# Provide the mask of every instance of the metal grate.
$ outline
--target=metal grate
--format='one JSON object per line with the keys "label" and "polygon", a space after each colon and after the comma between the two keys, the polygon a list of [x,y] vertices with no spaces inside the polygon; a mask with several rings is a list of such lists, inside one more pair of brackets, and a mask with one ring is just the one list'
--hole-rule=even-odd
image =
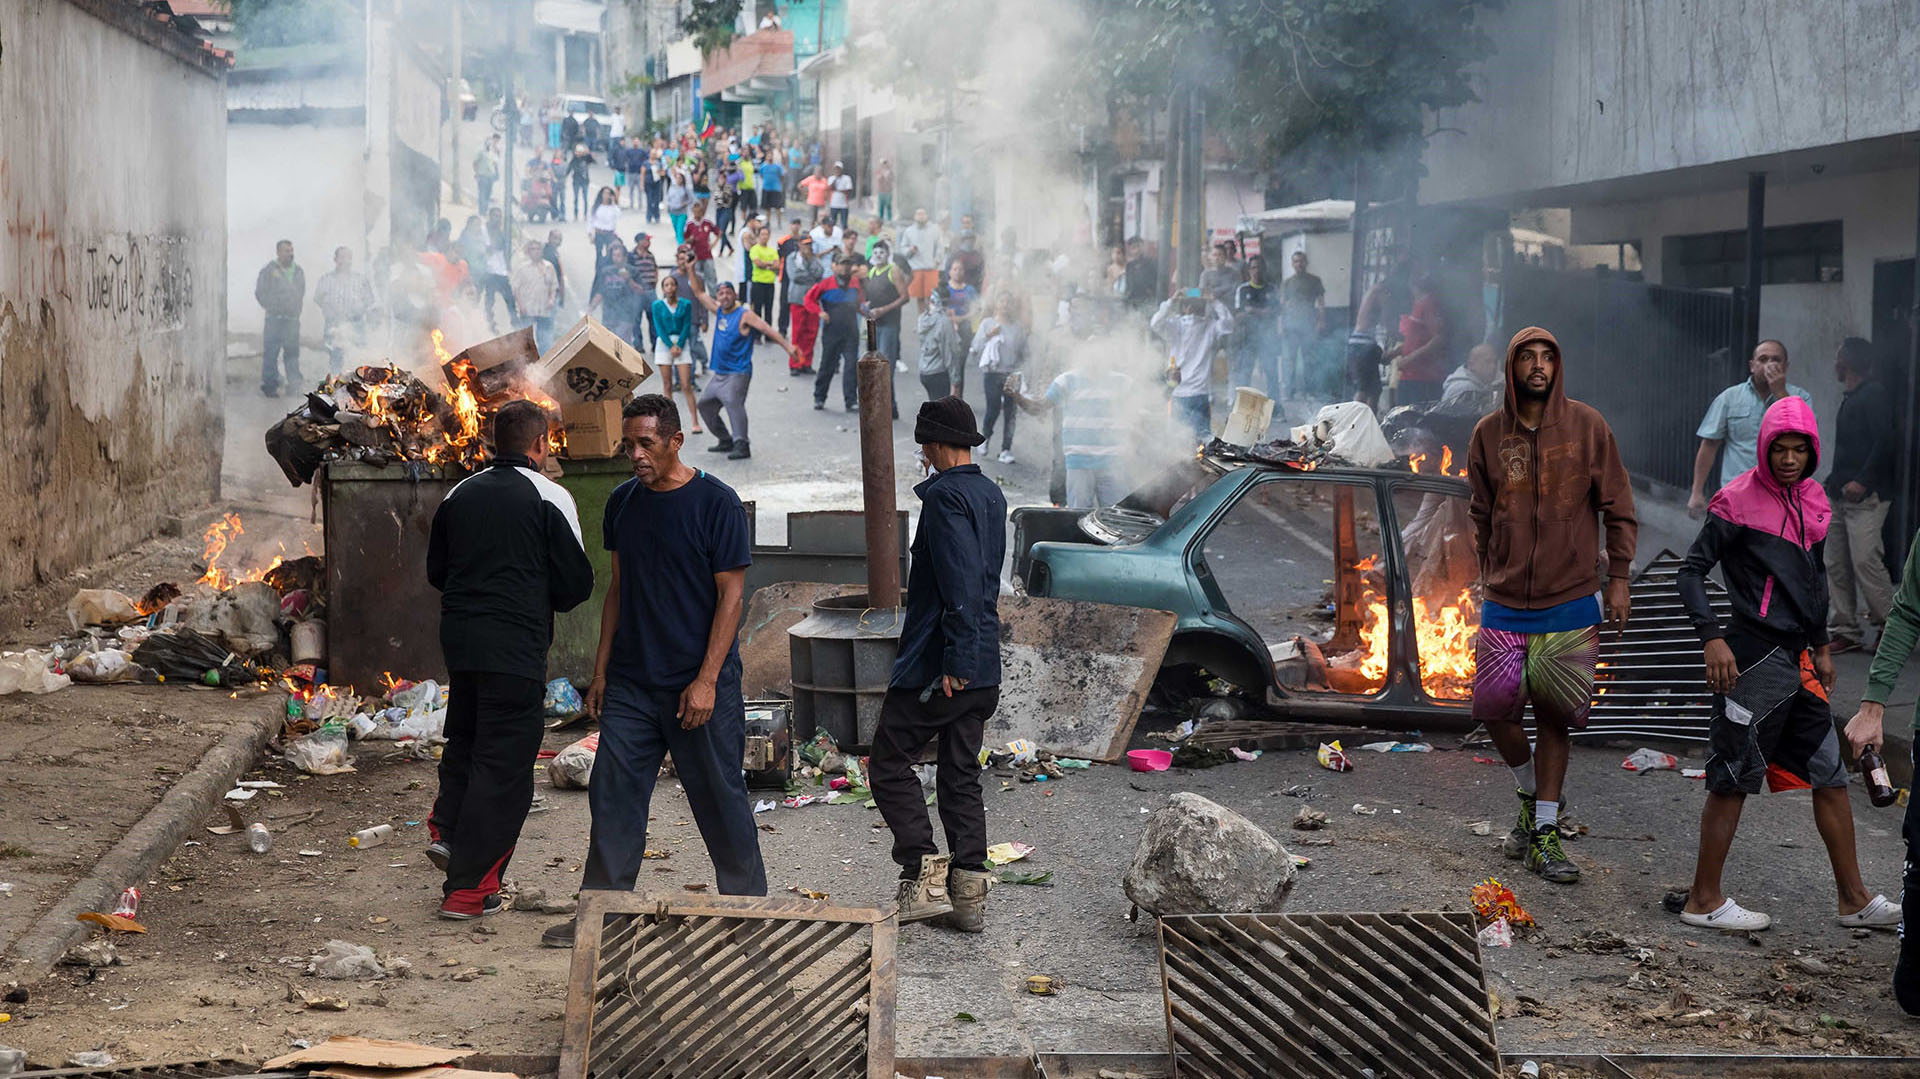
{"label": "metal grate", "polygon": [[897,925],[892,909],[835,908],[813,901],[724,896],[696,901],[665,901],[627,893],[587,892],[581,899],[557,1079],[683,1079],[748,1075],[780,1079],[891,1079],[893,1072],[895,989],[894,948]]}
{"label": "metal grate", "polygon": [[[1632,581],[1629,626],[1618,639],[1602,627],[1595,697],[1587,729],[1575,734],[1588,737],[1652,737],[1706,742],[1713,698],[1705,685],[1702,645],[1683,607],[1677,590],[1676,573],[1683,559],[1665,549]],[[1715,611],[1724,624],[1732,613],[1724,590],[1709,577],[1706,588]]]}
{"label": "metal grate", "polygon": [[1497,1077],[1501,1066],[1472,917],[1463,913],[1329,913],[1167,916],[1159,920],[1163,984],[1173,1073],[1210,1079],[1255,1079],[1278,1075],[1356,1079],[1368,1074],[1406,1079]]}

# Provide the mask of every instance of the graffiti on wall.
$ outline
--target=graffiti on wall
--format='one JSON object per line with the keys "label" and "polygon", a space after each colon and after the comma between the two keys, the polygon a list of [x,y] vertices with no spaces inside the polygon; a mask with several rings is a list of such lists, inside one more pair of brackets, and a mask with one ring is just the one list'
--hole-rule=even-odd
{"label": "graffiti on wall", "polygon": [[87,241],[81,263],[81,305],[90,315],[110,321],[116,328],[135,331],[180,329],[194,303],[194,283],[186,238],[176,235],[124,236]]}

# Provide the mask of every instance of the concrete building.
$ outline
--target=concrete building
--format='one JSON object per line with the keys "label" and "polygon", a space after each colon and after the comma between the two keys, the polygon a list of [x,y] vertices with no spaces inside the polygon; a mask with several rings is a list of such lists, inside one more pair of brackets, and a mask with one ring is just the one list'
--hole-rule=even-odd
{"label": "concrete building", "polygon": [[167,518],[203,505],[218,496],[223,430],[226,248],[225,77],[228,58],[148,7],[111,0],[15,0],[0,5],[0,117],[0,206],[7,235],[0,259],[0,426],[8,432],[9,450],[0,466],[0,590],[10,590],[70,572],[152,536]]}
{"label": "concrete building", "polygon": [[[1490,207],[1520,214],[1550,208],[1566,211],[1569,243],[1615,249],[1630,277],[1637,262],[1642,290],[1659,302],[1728,295],[1746,282],[1749,208],[1764,226],[1757,336],[1780,338],[1793,353],[1792,380],[1811,389],[1823,424],[1831,425],[1840,395],[1829,363],[1843,336],[1870,337],[1879,348],[1883,376],[1896,389],[1909,380],[1905,322],[1911,308],[1920,150],[1920,0],[1833,0],[1819,4],[1765,0],[1738,6],[1671,1],[1536,0],[1487,16],[1495,51],[1473,76],[1479,101],[1434,116],[1419,198],[1424,206]],[[1668,370],[1646,372],[1672,402],[1673,415],[1649,433],[1690,455],[1692,431],[1681,421],[1706,409],[1705,394],[1744,375],[1745,333],[1735,335],[1731,362],[1682,353],[1661,357]],[[1710,377],[1691,378],[1704,363],[1716,364]]]}
{"label": "concrete building", "polygon": [[607,5],[601,0],[534,0],[532,29],[528,52],[533,57],[551,57],[551,63],[534,61],[527,66],[528,83],[525,89],[531,96],[546,97],[565,92],[600,96],[605,88],[602,39],[607,17]]}

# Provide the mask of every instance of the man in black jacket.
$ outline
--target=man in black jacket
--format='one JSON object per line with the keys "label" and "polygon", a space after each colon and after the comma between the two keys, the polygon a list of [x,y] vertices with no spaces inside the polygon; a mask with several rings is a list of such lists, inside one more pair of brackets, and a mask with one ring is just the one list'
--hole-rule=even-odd
{"label": "man in black jacket", "polygon": [[1882,532],[1897,482],[1895,452],[1898,442],[1891,396],[1873,376],[1872,345],[1864,339],[1852,337],[1843,340],[1835,360],[1835,373],[1845,392],[1835,421],[1832,466],[1825,486],[1836,517],[1825,552],[1831,604],[1829,622],[1833,652],[1845,652],[1860,646],[1859,607],[1863,607],[1876,642],[1892,605],[1893,587],[1884,558]]}
{"label": "man in black jacket", "polygon": [[[981,932],[989,874],[980,760],[985,725],[997,707],[1001,674],[997,598],[1006,542],[1007,505],[999,487],[971,462],[971,449],[985,441],[968,404],[951,396],[922,404],[914,435],[933,474],[914,488],[924,506],[913,544],[906,605],[899,647],[872,747],[870,782],[877,805],[894,836],[893,858],[901,867],[899,918],[902,923],[944,917],[948,926],[967,932]],[[939,855],[913,764],[921,746],[938,738],[937,802],[950,853]]]}
{"label": "man in black jacket", "polygon": [[431,526],[427,567],[429,582],[442,593],[440,635],[450,689],[445,732],[448,740],[438,769],[439,793],[429,818],[429,860],[447,873],[440,916],[466,920],[499,911],[501,880],[534,797],[533,768],[544,733],[542,706],[554,612],[572,609],[591,595],[594,582],[571,495],[539,472],[547,457],[548,418],[538,404],[517,400],[501,408],[494,419],[493,465],[456,485],[439,506]]}

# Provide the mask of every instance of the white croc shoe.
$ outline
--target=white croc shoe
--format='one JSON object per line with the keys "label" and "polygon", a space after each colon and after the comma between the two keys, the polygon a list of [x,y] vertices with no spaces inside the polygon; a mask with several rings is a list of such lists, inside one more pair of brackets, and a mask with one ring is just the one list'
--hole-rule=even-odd
{"label": "white croc shoe", "polygon": [[1894,929],[1898,927],[1902,916],[1902,909],[1883,895],[1876,894],[1868,904],[1853,914],[1839,916],[1838,921],[1841,926],[1849,928]]}
{"label": "white croc shoe", "polygon": [[1771,924],[1771,917],[1764,913],[1746,910],[1728,898],[1720,907],[1710,913],[1700,914],[1682,911],[1680,919],[1687,924],[1721,931],[1740,932],[1766,930]]}

